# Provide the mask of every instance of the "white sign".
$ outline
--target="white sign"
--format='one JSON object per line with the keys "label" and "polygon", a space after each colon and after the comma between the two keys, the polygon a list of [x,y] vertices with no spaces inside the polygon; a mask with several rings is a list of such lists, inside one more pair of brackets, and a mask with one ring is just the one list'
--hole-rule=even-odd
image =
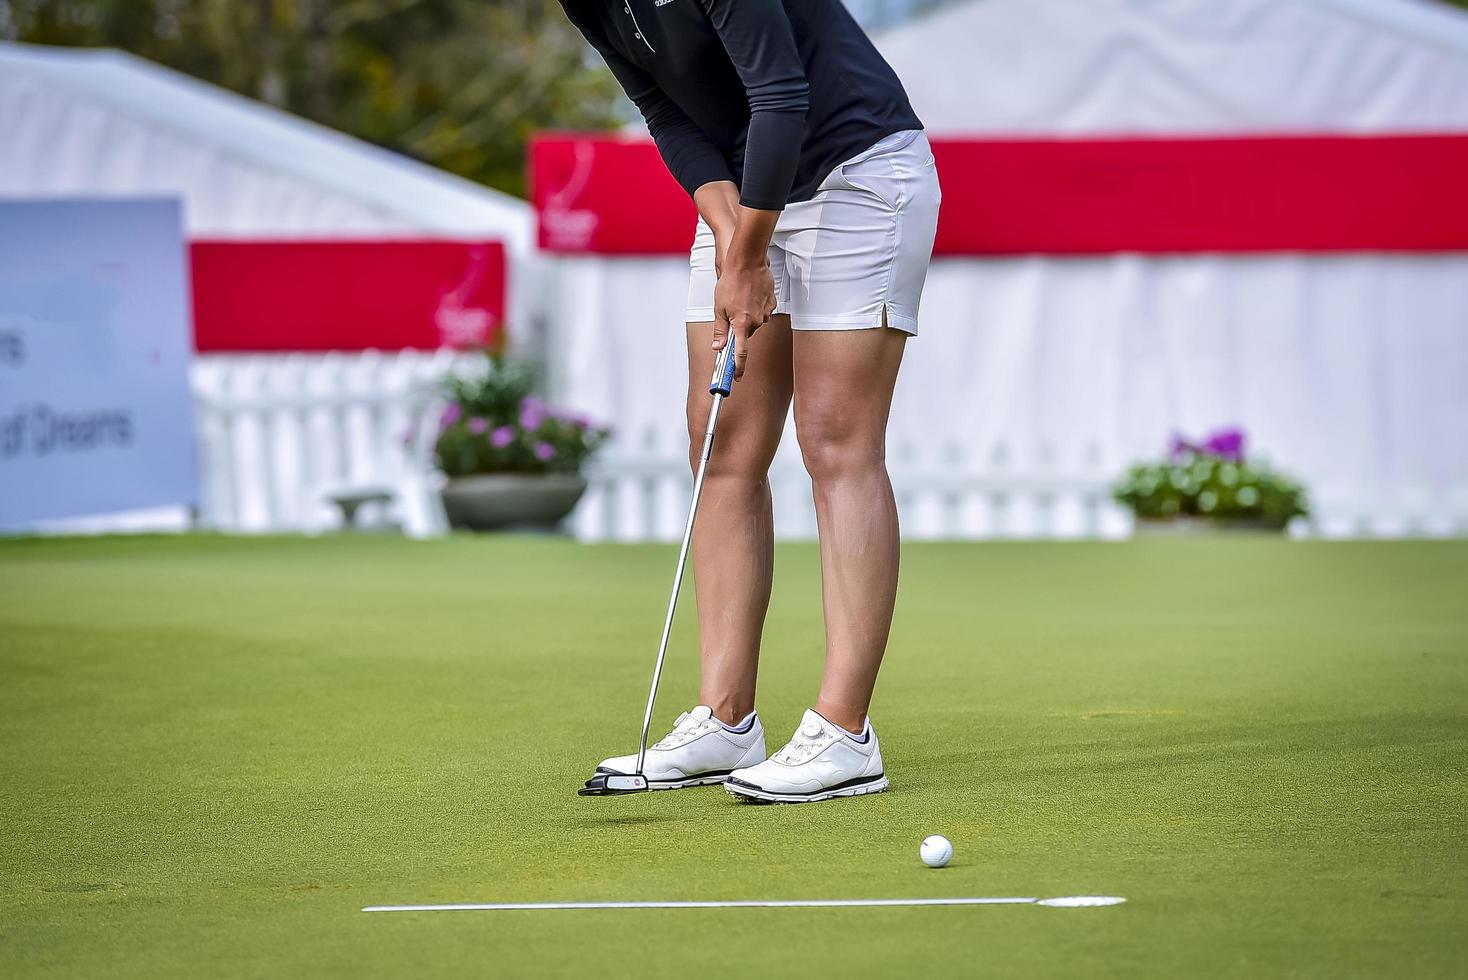
{"label": "white sign", "polygon": [[0,528],[15,528],[43,520],[196,503],[197,473],[188,368],[192,348],[180,206],[176,200],[110,200],[0,201]]}

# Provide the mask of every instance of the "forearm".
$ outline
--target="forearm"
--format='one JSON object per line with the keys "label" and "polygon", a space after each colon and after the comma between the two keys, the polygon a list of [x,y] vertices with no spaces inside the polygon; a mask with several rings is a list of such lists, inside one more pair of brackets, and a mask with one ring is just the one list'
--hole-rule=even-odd
{"label": "forearm", "polygon": [[706,183],[699,187],[692,196],[700,215],[713,232],[724,241],[729,241],[732,237],[738,222],[739,198],[739,187],[731,180],[719,180]]}
{"label": "forearm", "polygon": [[756,110],[752,112],[746,143],[746,149],[741,188],[741,203],[750,209],[779,211],[785,207],[799,161],[804,132],[805,113],[797,112]]}
{"label": "forearm", "polygon": [[768,264],[768,250],[780,212],[772,210],[760,210],[738,205],[736,213],[736,221],[725,264],[729,269],[742,270],[762,268]]}

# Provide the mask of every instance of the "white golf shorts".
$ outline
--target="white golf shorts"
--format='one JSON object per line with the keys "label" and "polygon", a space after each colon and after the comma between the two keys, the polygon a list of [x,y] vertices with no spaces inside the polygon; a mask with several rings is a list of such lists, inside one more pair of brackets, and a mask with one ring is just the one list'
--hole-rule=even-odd
{"label": "white golf shorts", "polygon": [[[810,201],[789,204],[777,221],[769,252],[777,299],[776,313],[788,313],[795,330],[871,329],[882,326],[885,311],[887,325],[915,335],[919,304],[931,256],[941,196],[932,152],[924,133],[914,129],[887,137],[833,170]],[[714,321],[715,239],[709,226],[700,217],[691,254],[686,320],[691,323]]]}

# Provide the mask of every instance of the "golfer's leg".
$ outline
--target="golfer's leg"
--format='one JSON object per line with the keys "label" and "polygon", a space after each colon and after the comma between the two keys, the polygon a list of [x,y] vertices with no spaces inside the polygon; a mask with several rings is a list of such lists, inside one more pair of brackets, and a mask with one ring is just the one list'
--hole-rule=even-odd
{"label": "golfer's leg", "polygon": [[[705,482],[692,548],[701,648],[701,702],[710,706],[718,719],[735,725],[753,710],[760,639],[769,601],[773,570],[773,523],[768,471],[779,442],[791,400],[791,334],[788,315],[775,316],[750,339],[745,373],[721,408],[716,439]],[[708,385],[716,355],[711,349],[712,323],[689,323],[688,330],[689,374],[688,420],[691,464],[696,468],[710,408]]]}
{"label": "golfer's leg", "polygon": [[906,335],[893,329],[795,331],[793,341],[795,422],[802,454],[812,480],[820,541],[823,600],[827,640],[825,668],[816,710],[829,721],[857,733],[861,733],[889,633],[895,601],[899,559],[899,533],[895,500],[885,464],[885,431]]}

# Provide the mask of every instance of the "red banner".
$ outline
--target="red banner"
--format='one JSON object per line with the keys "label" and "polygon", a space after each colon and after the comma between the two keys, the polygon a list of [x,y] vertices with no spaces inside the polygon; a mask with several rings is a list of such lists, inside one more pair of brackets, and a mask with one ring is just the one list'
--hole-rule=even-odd
{"label": "red banner", "polygon": [[192,281],[196,349],[202,352],[308,351],[464,347],[498,344],[504,329],[507,260],[502,243],[442,241],[291,241],[196,241],[191,245]]}
{"label": "red banner", "polygon": [[652,254],[686,251],[691,247],[697,214],[691,200],[667,170],[651,140],[621,138],[604,134],[547,134],[534,137],[530,143],[529,179],[532,202],[538,217],[539,246],[544,250],[563,253]]}
{"label": "red banner", "polygon": [[[1468,195],[1462,187],[1468,168],[1468,134],[1402,136],[1305,135],[1237,138],[997,139],[933,139],[944,198],[935,251],[941,255],[1247,252],[1468,251]],[[667,173],[650,142],[597,135],[547,134],[531,142],[530,171],[542,249],[561,253],[676,254],[688,251],[695,214],[691,202]]]}

